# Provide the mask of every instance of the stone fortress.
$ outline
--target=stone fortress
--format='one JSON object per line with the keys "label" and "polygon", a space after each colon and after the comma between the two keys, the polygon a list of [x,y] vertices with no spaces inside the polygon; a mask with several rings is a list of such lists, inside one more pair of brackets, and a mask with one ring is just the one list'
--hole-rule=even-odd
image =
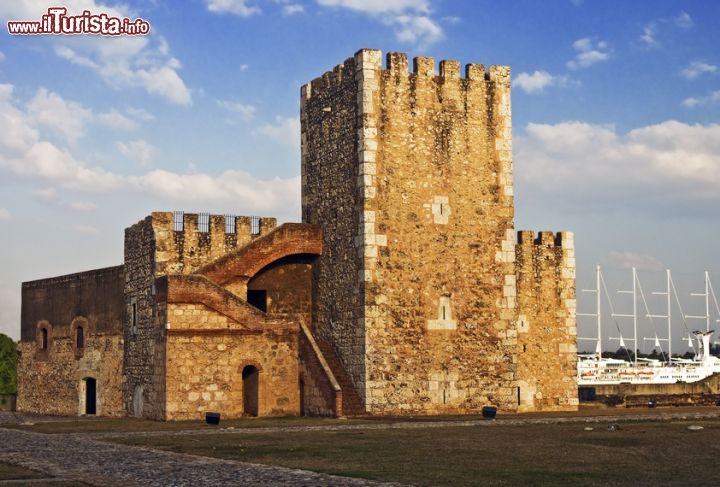
{"label": "stone fortress", "polygon": [[510,79],[509,67],[468,64],[462,77],[458,61],[440,61],[438,75],[432,58],[414,58],[411,71],[405,54],[389,53],[384,68],[380,50],[364,49],[301,89],[302,222],[277,225],[275,219],[157,212],[125,230],[124,265],[23,283],[18,410],[55,414],[127,415],[163,420],[200,419],[209,411],[231,418],[246,415],[398,415],[477,414],[488,404],[508,412],[577,410],[576,363],[575,260],[572,233],[514,231]]}

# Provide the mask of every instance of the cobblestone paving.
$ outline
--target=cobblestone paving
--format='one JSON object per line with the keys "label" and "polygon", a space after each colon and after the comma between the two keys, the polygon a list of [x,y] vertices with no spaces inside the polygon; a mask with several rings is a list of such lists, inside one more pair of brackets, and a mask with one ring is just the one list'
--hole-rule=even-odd
{"label": "cobblestone paving", "polygon": [[[95,486],[327,486],[396,486],[400,484],[383,483],[347,478],[277,467],[273,467],[160,451],[101,442],[90,435],[76,434],[56,434],[52,435],[0,428],[0,461],[42,472],[47,478],[22,482],[31,485],[49,485],[60,480]],[[0,485],[13,483],[0,481]]]}
{"label": "cobblestone paving", "polygon": [[[47,475],[45,479],[34,480],[25,484],[43,485],[63,481],[96,486],[184,486],[188,485],[219,486],[399,486],[394,484],[326,475],[305,471],[188,455],[103,442],[103,438],[126,436],[175,434],[179,435],[206,434],[207,431],[108,433],[43,434],[0,427],[0,462],[21,466]],[[451,424],[469,426],[501,424],[517,424],[583,422],[609,422],[645,419],[695,419],[716,418],[720,416],[720,410],[680,410],[668,412],[645,411],[636,413],[556,416],[517,416],[490,421],[480,420],[455,420]],[[299,430],[342,429],[417,428],[447,427],[449,421],[413,421],[383,422],[364,424],[342,424],[323,426],[300,426],[285,428],[220,429],[223,434],[239,434]],[[0,412],[0,424],[21,423],[26,420],[21,416]],[[67,418],[35,418],[30,421],[49,421]],[[14,483],[0,481],[1,485]]]}

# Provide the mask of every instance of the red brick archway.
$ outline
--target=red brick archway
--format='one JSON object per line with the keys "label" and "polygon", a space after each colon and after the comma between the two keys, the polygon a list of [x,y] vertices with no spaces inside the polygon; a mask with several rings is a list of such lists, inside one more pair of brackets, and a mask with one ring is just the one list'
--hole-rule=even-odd
{"label": "red brick archway", "polygon": [[223,285],[230,281],[240,279],[247,281],[268,265],[285,257],[302,254],[319,256],[322,252],[322,230],[320,226],[315,225],[292,223],[286,223],[267,234],[254,240],[247,245],[227,255],[198,270],[198,274],[203,275],[218,284]]}

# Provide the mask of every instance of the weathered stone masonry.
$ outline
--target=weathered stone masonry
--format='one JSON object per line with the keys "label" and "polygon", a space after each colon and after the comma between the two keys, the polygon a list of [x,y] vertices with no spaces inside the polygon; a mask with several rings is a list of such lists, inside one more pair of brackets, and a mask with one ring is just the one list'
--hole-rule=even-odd
{"label": "weathered stone masonry", "polygon": [[[472,412],[489,403],[514,411],[520,402],[517,323],[519,299],[541,300],[530,292],[518,297],[516,257],[513,206],[510,71],[504,66],[466,65],[464,79],[457,61],[441,61],[438,76],[432,58],[416,58],[410,73],[405,54],[388,53],[386,69],[381,68],[381,51],[365,49],[301,89],[303,221],[323,225],[326,253],[318,260],[314,330],[333,344],[368,411],[377,414]],[[543,386],[531,366],[524,368],[528,380],[541,390]],[[568,337],[564,323],[559,340],[565,340],[563,350],[573,349],[574,337]],[[573,372],[567,369],[550,381],[566,384]],[[541,400],[525,407],[543,407]]]}
{"label": "weathered stone masonry", "polygon": [[[256,236],[251,234],[247,218],[237,217],[234,232],[228,232],[222,216],[209,216],[209,227],[203,232],[197,224],[198,215],[184,215],[182,229],[176,229],[172,213],[153,213],[151,217],[126,230],[126,268],[132,270],[135,280],[126,279],[126,300],[130,314],[127,318],[125,372],[127,385],[125,397],[126,409],[135,415],[159,419],[194,419],[209,411],[221,411],[228,417],[247,415],[299,414],[298,323],[309,320],[310,254],[319,250],[311,234],[312,228],[288,225],[274,229],[275,219],[261,219]],[[262,288],[267,296],[264,313],[248,303],[246,293],[253,288]],[[246,370],[256,373],[255,398],[248,404]],[[137,249],[137,240],[146,243]]]}
{"label": "weathered stone masonry", "polygon": [[[21,339],[18,349],[20,353],[17,410],[49,414],[75,415],[86,414],[89,405],[98,414],[109,416],[122,416],[124,412],[122,401],[122,374],[123,352],[122,332],[123,318],[123,267],[117,266],[48,279],[27,282],[22,285]],[[94,404],[86,404],[86,390],[89,381],[95,386],[97,398]]]}
{"label": "weathered stone masonry", "polygon": [[532,231],[519,232],[519,242],[517,247],[518,341],[518,379],[520,411],[574,409],[578,404],[577,385],[571,375],[576,373],[577,360],[576,337],[575,260],[573,235],[568,232],[561,232],[555,235],[551,232],[540,232],[535,239]]}
{"label": "weathered stone masonry", "polygon": [[19,409],[60,414],[130,415],[163,420],[198,419],[211,410],[225,415],[370,414],[382,415],[476,413],[489,404],[506,411],[568,410],[577,408],[576,369],[575,258],[572,233],[514,231],[510,68],[469,64],[462,73],[458,61],[441,60],[437,74],[433,58],[414,58],[411,70],[405,54],[390,53],[383,68],[380,50],[364,49],[301,89],[302,223],[276,225],[275,219],[157,212],[125,230],[124,266],[23,284]]}

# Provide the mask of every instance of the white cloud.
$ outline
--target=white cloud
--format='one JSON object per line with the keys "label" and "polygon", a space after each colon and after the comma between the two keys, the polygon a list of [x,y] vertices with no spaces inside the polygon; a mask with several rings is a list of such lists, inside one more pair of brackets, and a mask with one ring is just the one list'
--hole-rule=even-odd
{"label": "white cloud", "polygon": [[59,95],[41,87],[28,105],[28,113],[36,122],[49,128],[53,131],[64,136],[68,143],[72,144],[85,133],[85,124],[92,119],[92,111],[83,107],[77,103],[65,100]]}
{"label": "white cloud", "polygon": [[720,102],[720,90],[711,92],[709,95],[702,97],[689,97],[682,101],[682,105],[687,108],[693,108],[701,106],[706,107]]}
{"label": "white cloud", "polygon": [[304,7],[300,4],[287,4],[282,6],[282,11],[284,15],[292,15],[302,13],[304,12]]}
{"label": "white cloud", "polygon": [[430,2],[426,0],[316,0],[320,6],[335,8],[343,8],[367,15],[395,28],[395,36],[400,43],[415,44],[422,49],[429,45],[437,42],[444,37],[443,29],[431,16]]}
{"label": "white cloud", "polygon": [[0,222],[7,222],[11,220],[12,220],[12,216],[9,210],[8,210],[4,208],[0,208]]}
{"label": "white cloud", "polygon": [[252,105],[229,101],[227,100],[217,100],[217,104],[224,109],[230,112],[234,113],[239,114],[242,119],[247,122],[253,119],[256,112],[256,107]]}
{"label": "white cloud", "polygon": [[207,174],[180,174],[162,170],[154,170],[142,176],[128,178],[129,187],[136,191],[154,195],[170,202],[226,204],[231,203],[236,207],[241,207],[251,211],[267,214],[279,212],[287,213],[289,208],[299,214],[300,188],[300,176],[282,179],[274,178],[267,180],[261,180],[244,171],[227,171],[215,177]]}
{"label": "white cloud", "polygon": [[428,0],[317,0],[317,3],[322,6],[347,8],[369,14],[392,13],[400,13],[408,11],[414,11],[427,14],[430,10]]}
{"label": "white cloud", "polygon": [[[85,67],[95,72],[109,85],[117,89],[132,87],[143,89],[151,94],[163,97],[174,104],[187,105],[191,104],[191,93],[178,74],[180,63],[169,54],[169,46],[163,37],[154,34],[133,36],[117,36],[111,37],[90,35],[72,36],[48,36],[47,45],[51,45],[58,56],[74,64]],[[45,2],[27,1],[3,2],[0,6],[0,17],[10,20],[39,20],[48,8]],[[95,0],[70,0],[63,3],[70,13],[80,13],[84,10],[104,13],[111,17],[127,18],[136,18],[134,12],[124,4],[116,4],[112,6],[98,4]]]}
{"label": "white cloud", "polygon": [[[229,171],[219,175],[199,174],[183,174],[160,170],[153,170],[141,175],[123,175],[110,172],[100,167],[89,166],[74,156],[70,150],[45,140],[36,126],[39,122],[19,108],[12,97],[13,86],[0,84],[0,176],[0,180],[6,180],[10,177],[21,178],[42,187],[32,191],[33,197],[42,201],[57,202],[76,210],[93,210],[93,203],[81,202],[62,203],[57,189],[93,193],[137,193],[167,201],[183,203],[189,201],[210,205],[221,204],[242,207],[267,214],[299,214],[300,188],[299,176],[288,178],[258,179],[247,173],[239,171]],[[300,128],[299,119],[278,117],[275,125],[265,125],[257,129],[257,134],[271,138],[295,148],[299,147]],[[148,163],[156,149],[142,139],[118,144],[117,149],[141,163]],[[89,232],[92,228],[78,227],[78,231]]]}
{"label": "white cloud", "polygon": [[689,80],[695,79],[703,74],[710,73],[716,73],[718,70],[717,66],[698,61],[692,61],[687,67],[682,70],[680,74],[684,77]]}
{"label": "white cloud", "polygon": [[76,201],[66,204],[70,209],[78,211],[90,211],[94,210],[98,207],[95,203],[87,201]]}
{"label": "white cloud", "polygon": [[28,123],[26,115],[16,108],[12,100],[13,86],[9,84],[0,84],[0,113],[3,113],[0,117],[0,147],[2,150],[3,159],[0,159],[0,165],[5,158],[23,154],[38,140],[38,132]]}
{"label": "white cloud", "polygon": [[659,260],[651,255],[635,253],[628,251],[611,251],[602,260],[603,266],[621,269],[630,269],[635,268],[636,270],[657,271],[665,270],[668,267]]}
{"label": "white cloud", "polygon": [[686,30],[691,29],[694,25],[694,21],[687,12],[682,11],[675,18],[661,18],[650,21],[643,27],[643,31],[639,38],[641,43],[650,48],[656,48],[662,44],[658,38],[661,30],[665,33],[668,29],[674,27],[678,29]]}
{"label": "white cloud", "polygon": [[131,107],[129,107],[124,110],[129,116],[136,120],[146,122],[154,120],[154,116],[145,110]]}
{"label": "white cloud", "polygon": [[604,41],[596,41],[590,38],[582,38],[577,40],[573,44],[573,48],[576,52],[575,58],[566,63],[567,67],[574,70],[588,67],[599,62],[607,61],[611,54],[608,43]]}
{"label": "white cloud", "polygon": [[524,72],[517,75],[513,81],[511,86],[516,87],[529,94],[536,94],[544,92],[545,89],[554,86],[565,86],[570,82],[566,76],[552,75],[546,71],[542,70],[540,71],[536,71],[530,74]]}
{"label": "white cloud", "polygon": [[[645,200],[666,205],[681,205],[700,200],[711,201],[713,205],[720,205],[720,124],[690,125],[673,120],[635,129],[625,134],[618,134],[614,127],[593,125],[581,122],[565,122],[554,125],[544,124],[528,124],[523,135],[515,136],[515,158],[518,182],[526,185],[534,191],[549,193],[563,192],[579,206],[585,207],[602,200],[603,206],[620,208],[629,201]],[[688,209],[688,213],[695,214],[696,210]]]}
{"label": "white cloud", "polygon": [[35,199],[48,202],[56,200],[57,196],[57,190],[52,187],[47,188],[32,190],[32,194]]}
{"label": "white cloud", "polygon": [[683,11],[673,19],[674,24],[678,27],[684,29],[688,29],[694,27],[694,22],[690,15],[687,12]]}
{"label": "white cloud", "polygon": [[[57,121],[51,110],[46,110],[46,93],[41,93],[39,106],[32,110],[28,107],[28,113],[24,113],[17,107],[12,99],[12,85],[0,85],[0,111],[3,115],[0,119],[0,174],[14,175],[20,177],[27,177],[72,186],[86,186],[101,191],[117,185],[116,177],[99,168],[89,168],[75,158],[69,150],[42,139],[40,133],[35,124],[42,123],[55,128]],[[53,99],[49,105],[60,106],[61,110],[67,108],[63,103]]]}
{"label": "white cloud", "polygon": [[122,114],[113,108],[110,112],[97,115],[96,119],[99,123],[108,127],[120,130],[129,131],[137,129],[138,125],[135,121]]}
{"label": "white cloud", "polygon": [[282,144],[287,145],[292,148],[298,148],[300,145],[300,122],[299,117],[276,117],[276,124],[269,124],[263,125],[257,128],[253,133],[266,136]]}
{"label": "white cloud", "polygon": [[80,224],[76,224],[72,226],[72,228],[75,232],[87,235],[93,235],[98,233],[98,229],[95,227],[87,225]]}
{"label": "white cloud", "polygon": [[240,16],[241,17],[249,17],[253,15],[261,13],[261,9],[259,7],[252,5],[248,5],[248,0],[205,0],[208,10],[211,12],[219,14],[228,13]]}
{"label": "white cloud", "polygon": [[657,26],[653,21],[643,27],[643,32],[640,37],[640,41],[648,47],[652,47],[657,46],[658,42],[656,38],[658,30]]}
{"label": "white cloud", "polygon": [[133,161],[138,163],[142,166],[146,166],[150,165],[156,152],[156,148],[144,140],[136,140],[125,143],[126,142],[116,142],[116,146],[117,148],[123,156]]}
{"label": "white cloud", "polygon": [[410,44],[417,44],[422,47],[432,44],[442,39],[444,36],[442,28],[430,18],[426,16],[406,15],[399,15],[388,20],[387,23],[396,26],[396,37],[399,42]]}
{"label": "white cloud", "polygon": [[0,52],[0,62],[3,62],[6,58],[5,54],[1,51]]}

